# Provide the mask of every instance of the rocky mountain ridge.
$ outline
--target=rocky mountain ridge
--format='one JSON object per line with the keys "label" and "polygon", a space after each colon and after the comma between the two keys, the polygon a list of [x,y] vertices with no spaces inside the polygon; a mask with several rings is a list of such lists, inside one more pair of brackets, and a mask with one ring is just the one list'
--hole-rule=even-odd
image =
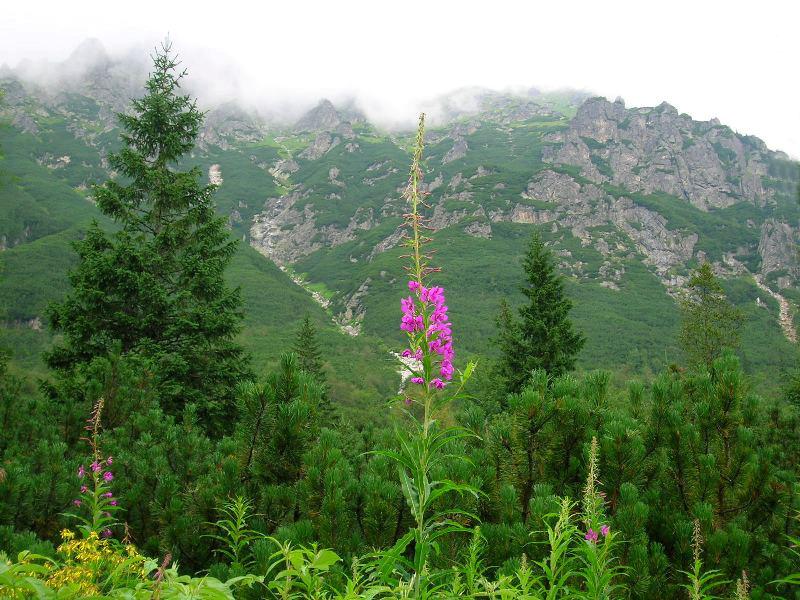
{"label": "rocky mountain ridge", "polygon": [[[621,100],[613,102],[579,93],[542,94],[535,91],[517,95],[472,89],[435,102],[436,115],[428,129],[425,167],[429,225],[462,244],[481,246],[498,264],[509,260],[510,236],[536,225],[545,232],[570,280],[619,294],[637,293],[630,286],[642,267],[673,297],[679,294],[692,267],[707,259],[726,280],[746,280],[790,340],[796,324],[797,287],[800,271],[796,250],[800,237],[800,215],[796,200],[798,165],[754,137],[740,135],[716,121],[697,122],[665,103],[652,108],[627,108]],[[396,279],[385,266],[384,255],[396,254],[402,238],[403,192],[413,131],[382,131],[353,106],[339,107],[324,99],[294,123],[274,123],[232,102],[210,108],[194,157],[218,188],[217,198],[235,233],[279,266],[314,274],[301,279],[308,285],[326,286],[325,309],[352,334],[369,325],[377,294]],[[105,157],[116,143],[115,116],[139,90],[131,71],[106,57],[91,61],[88,48],[75,82],[45,87],[9,70],[0,73],[0,86],[5,92],[0,119],[10,124],[10,135],[29,146],[31,156],[88,198],[91,184],[110,175]],[[9,248],[36,237],[36,223],[26,222],[13,231],[0,231],[2,247]]]}

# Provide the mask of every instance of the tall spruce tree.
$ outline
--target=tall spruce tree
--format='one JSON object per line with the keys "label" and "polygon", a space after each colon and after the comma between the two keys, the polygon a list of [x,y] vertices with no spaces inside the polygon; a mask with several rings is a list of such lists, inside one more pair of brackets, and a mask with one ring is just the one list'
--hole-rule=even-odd
{"label": "tall spruce tree", "polygon": [[307,373],[313,376],[317,382],[323,385],[325,384],[325,376],[322,366],[321,353],[317,339],[317,331],[307,313],[296,333],[295,342],[293,348],[293,352],[297,355],[299,367]]}
{"label": "tall spruce tree", "polygon": [[724,348],[735,349],[739,344],[739,331],[743,318],[742,313],[729,302],[722,287],[707,261],[694,271],[688,283],[687,293],[681,300],[682,321],[679,340],[686,359],[691,366],[703,365],[710,368],[715,359],[721,356]]}
{"label": "tall spruce tree", "polygon": [[213,199],[214,186],[200,183],[200,169],[178,170],[179,163],[194,146],[203,118],[193,99],[180,93],[180,82],[186,72],[177,72],[178,62],[167,41],[153,56],[153,69],[147,81],[145,96],[132,102],[131,114],[120,114],[122,150],[109,156],[110,165],[119,175],[92,189],[100,212],[114,219],[120,229],[109,234],[93,222],[84,239],[74,244],[80,260],[70,277],[73,289],[63,301],[50,307],[48,316],[53,329],[64,337],[45,357],[49,366],[66,376],[95,357],[107,355],[118,344],[123,353],[139,353],[150,359],[162,406],[169,413],[178,413],[187,405],[194,405],[205,428],[216,435],[225,430],[235,405],[234,390],[239,379],[250,375],[240,346],[235,340],[242,320],[240,292],[227,286],[223,274],[236,249],[236,242],[229,237],[224,220],[216,215]]}
{"label": "tall spruce tree", "polygon": [[568,315],[573,303],[565,294],[562,277],[557,271],[551,252],[545,245],[538,232],[534,232],[523,263],[526,282],[520,289],[529,301],[519,309],[519,318],[515,318],[508,306],[504,304],[497,321],[498,335],[495,341],[501,351],[498,371],[506,383],[506,390],[510,393],[520,393],[534,370],[543,370],[553,379],[574,369],[576,358],[585,343],[585,336],[575,330]]}

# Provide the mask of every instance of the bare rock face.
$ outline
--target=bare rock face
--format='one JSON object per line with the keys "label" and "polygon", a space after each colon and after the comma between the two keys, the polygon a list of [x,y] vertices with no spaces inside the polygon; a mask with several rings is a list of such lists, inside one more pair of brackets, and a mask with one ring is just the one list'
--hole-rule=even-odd
{"label": "bare rock face", "polygon": [[686,234],[668,229],[664,217],[646,208],[635,205],[629,198],[621,198],[614,201],[609,208],[609,219],[633,241],[638,251],[644,255],[644,263],[652,266],[668,287],[672,285],[669,275],[670,269],[684,264],[692,258],[694,247],[699,239],[696,234]]}
{"label": "bare rock face", "polygon": [[310,131],[314,132],[321,131],[334,131],[343,121],[342,117],[331,102],[324,98],[317,106],[308,112],[296,123],[294,127],[296,131]]}
{"label": "bare rock face", "polygon": [[38,126],[31,116],[23,113],[17,113],[12,121],[12,125],[25,133],[29,133],[34,135],[39,132]]}
{"label": "bare rock face", "polygon": [[635,192],[647,193],[664,192],[686,200],[701,210],[727,207],[742,199],[763,207],[772,193],[764,187],[762,179],[768,172],[767,163],[770,153],[759,139],[741,136],[714,122],[696,122],[665,102],[654,108],[626,109],[621,100],[613,103],[601,98],[593,98],[585,102],[579,109],[568,130],[551,135],[548,139],[557,145],[545,149],[544,160],[557,164],[567,164],[581,167],[583,175],[595,181],[607,181]]}
{"label": "bare rock face", "polygon": [[210,184],[218,186],[222,184],[224,180],[223,179],[220,164],[214,164],[209,167],[208,174],[208,179]]}
{"label": "bare rock face", "polygon": [[322,246],[321,242],[315,239],[315,230],[313,212],[307,204],[302,211],[296,208],[294,204],[308,195],[300,191],[276,198],[270,198],[265,202],[264,211],[256,215],[250,230],[250,243],[257,250],[274,261],[279,266],[285,265],[298,257],[314,251]]}
{"label": "bare rock face", "polygon": [[454,138],[454,145],[445,155],[442,159],[442,164],[446,164],[465,157],[468,150],[468,145],[465,139],[461,137]]}
{"label": "bare rock face", "polygon": [[368,277],[356,290],[345,299],[343,311],[337,315],[335,319],[345,333],[354,336],[359,335],[366,310],[363,304],[363,299],[367,296],[372,279]]}
{"label": "bare rock face", "polygon": [[526,190],[523,194],[524,197],[530,199],[536,199],[548,202],[564,203],[576,198],[580,195],[581,187],[579,183],[569,176],[549,170],[545,170],[539,177],[529,183]]}
{"label": "bare rock face", "polygon": [[800,234],[788,224],[778,222],[774,219],[769,219],[762,224],[758,252],[762,259],[760,272],[765,275],[772,272],[781,271],[787,271],[790,276],[800,276],[800,266],[797,253],[797,245],[800,241]]}
{"label": "bare rock face", "polygon": [[506,220],[514,223],[533,224],[538,224],[550,222],[557,219],[555,212],[546,210],[538,210],[522,204],[516,204]]}
{"label": "bare rock face", "polygon": [[316,160],[325,154],[334,147],[338,145],[341,141],[339,137],[334,137],[326,131],[324,131],[316,135],[314,142],[301,152],[299,156],[302,158],[309,160]]}
{"label": "bare rock face", "polygon": [[289,157],[288,159],[282,159],[278,160],[270,167],[264,166],[273,177],[279,181],[283,182],[287,182],[293,173],[299,171],[300,167],[298,163]]}
{"label": "bare rock face", "polygon": [[198,147],[203,148],[215,146],[225,150],[229,149],[242,142],[249,143],[260,141],[264,137],[265,127],[253,114],[246,111],[234,103],[228,103],[207,112],[205,118],[202,130],[198,139]]}
{"label": "bare rock face", "polygon": [[[620,258],[630,252],[631,246],[643,256],[643,261],[652,268],[668,288],[681,284],[682,280],[674,278],[671,271],[692,259],[698,236],[669,229],[665,218],[650,209],[638,205],[629,197],[614,198],[593,183],[580,183],[570,176],[549,169],[538,174],[528,185],[522,197],[550,203],[553,208],[543,209],[517,203],[508,213],[492,215],[493,220],[507,220],[512,222],[537,224],[550,223],[569,228],[573,236],[580,240],[582,245],[595,247],[599,253],[608,258],[608,263],[599,275],[603,281],[613,282],[609,275],[624,271]],[[595,229],[602,229],[606,233],[596,233]],[[616,288],[608,282],[607,287]],[[615,233],[609,233],[609,226]]]}
{"label": "bare rock face", "polygon": [[351,218],[347,226],[343,228],[332,225],[317,227],[313,205],[308,201],[301,209],[297,205],[300,200],[309,200],[313,194],[307,190],[297,189],[291,193],[277,198],[269,198],[265,203],[264,210],[255,216],[250,231],[250,243],[257,250],[281,266],[291,263],[323,247],[334,247],[355,239],[360,231],[370,230],[378,223],[372,208],[359,207]]}
{"label": "bare rock face", "polygon": [[404,237],[405,233],[403,227],[398,227],[393,233],[386,238],[380,241],[371,251],[367,257],[367,261],[372,261],[377,255],[386,251],[398,245]]}
{"label": "bare rock face", "polygon": [[473,221],[464,228],[465,233],[473,237],[488,239],[490,239],[492,235],[492,230],[491,225],[488,221],[482,220],[480,221]]}

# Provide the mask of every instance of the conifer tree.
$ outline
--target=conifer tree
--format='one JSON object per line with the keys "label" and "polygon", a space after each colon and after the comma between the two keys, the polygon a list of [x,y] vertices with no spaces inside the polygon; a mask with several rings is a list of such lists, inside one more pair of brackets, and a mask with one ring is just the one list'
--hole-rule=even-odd
{"label": "conifer tree", "polygon": [[565,294],[562,277],[557,271],[552,255],[545,245],[538,232],[534,232],[526,255],[523,262],[526,282],[521,289],[529,302],[518,309],[520,318],[515,318],[507,306],[502,307],[498,323],[499,330],[496,342],[502,353],[498,369],[506,381],[506,388],[509,393],[517,393],[521,391],[535,369],[542,369],[553,379],[574,369],[576,357],[586,342],[584,336],[575,330],[568,315],[573,303]]}
{"label": "conifer tree", "polygon": [[153,69],[145,86],[145,96],[133,101],[130,114],[120,114],[122,149],[108,157],[112,168],[120,175],[92,189],[98,208],[120,227],[114,234],[103,231],[96,221],[90,226],[84,239],[75,244],[80,263],[70,276],[73,290],[61,303],[51,306],[48,316],[53,329],[64,337],[46,356],[47,364],[65,377],[97,356],[105,356],[118,344],[124,353],[137,352],[151,360],[162,407],[174,415],[190,404],[196,407],[201,423],[216,435],[225,429],[235,403],[234,392],[238,379],[249,376],[242,349],[235,340],[242,318],[239,290],[228,287],[223,274],[237,247],[225,228],[225,220],[216,215],[213,199],[214,186],[201,184],[199,168],[181,171],[178,164],[193,147],[204,117],[193,100],[179,92],[184,72],[177,72],[178,62],[167,41],[153,56]]}
{"label": "conifer tree", "polygon": [[307,313],[296,333],[296,338],[293,348],[293,352],[297,355],[298,363],[301,369],[315,378],[317,382],[323,385],[325,384],[325,376],[322,366],[321,353],[317,339],[317,331],[311,321],[310,317]]}
{"label": "conifer tree", "polygon": [[721,356],[724,348],[735,349],[739,346],[739,331],[743,318],[741,312],[729,302],[722,287],[713,272],[710,265],[706,261],[694,272],[688,283],[688,290],[681,302],[682,321],[679,340],[686,359],[691,366],[705,366],[710,368],[715,359]]}

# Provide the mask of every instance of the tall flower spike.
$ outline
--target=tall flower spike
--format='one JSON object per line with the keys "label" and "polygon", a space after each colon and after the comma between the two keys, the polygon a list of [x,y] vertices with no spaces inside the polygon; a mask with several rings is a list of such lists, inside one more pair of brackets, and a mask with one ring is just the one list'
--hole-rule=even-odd
{"label": "tall flower spike", "polygon": [[699,519],[694,519],[693,524],[692,546],[693,550],[693,557],[695,562],[699,562],[701,558],[703,541],[701,526]]}
{"label": "tall flower spike", "polygon": [[409,336],[409,347],[402,356],[413,357],[422,363],[423,374],[416,373],[410,382],[423,385],[428,389],[443,389],[454,373],[453,362],[454,356],[451,327],[443,287],[425,287],[425,278],[440,269],[429,266],[430,256],[423,252],[423,246],[429,239],[422,235],[422,230],[427,227],[420,212],[421,205],[425,205],[421,188],[423,176],[421,165],[421,159],[424,146],[424,112],[420,119],[405,196],[409,202],[410,210],[403,218],[407,230],[405,245],[412,251],[406,258],[410,258],[410,266],[405,267],[410,276],[408,288],[412,295],[401,300],[402,317],[400,327]]}

